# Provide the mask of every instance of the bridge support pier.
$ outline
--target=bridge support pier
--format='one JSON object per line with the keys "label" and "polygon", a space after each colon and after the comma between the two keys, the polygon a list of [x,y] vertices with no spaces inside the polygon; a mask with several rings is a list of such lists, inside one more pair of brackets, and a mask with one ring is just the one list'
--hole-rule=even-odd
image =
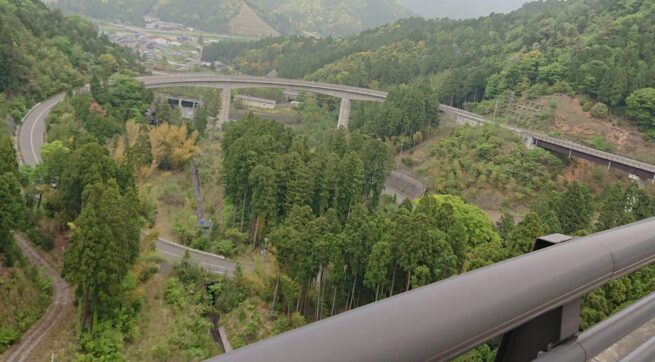
{"label": "bridge support pier", "polygon": [[226,87],[221,89],[221,108],[217,122],[217,128],[221,128],[224,123],[229,122],[229,117],[231,101],[231,87]]}
{"label": "bridge support pier", "polygon": [[[630,174],[629,177],[630,180],[638,184],[640,188],[644,188],[645,186],[645,181],[640,177],[636,175],[632,174]],[[655,183],[655,178],[653,180]]]}
{"label": "bridge support pier", "polygon": [[347,130],[348,129],[350,113],[351,113],[351,99],[345,97],[341,99],[341,103],[338,122],[338,128],[343,128]]}
{"label": "bridge support pier", "polygon": [[527,149],[534,149],[535,146],[534,139],[532,136],[524,134],[521,135],[521,136],[525,146],[526,146]]}

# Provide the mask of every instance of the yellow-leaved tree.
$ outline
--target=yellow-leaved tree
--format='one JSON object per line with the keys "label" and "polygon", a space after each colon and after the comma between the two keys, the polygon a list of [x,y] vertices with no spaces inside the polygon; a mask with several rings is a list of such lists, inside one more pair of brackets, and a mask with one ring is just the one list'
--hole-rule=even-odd
{"label": "yellow-leaved tree", "polygon": [[133,169],[138,183],[149,178],[152,173],[153,167],[152,154],[149,127],[134,120],[131,120],[126,123],[126,130],[125,134],[115,138],[110,147],[110,152],[114,160],[119,164],[126,164]]}
{"label": "yellow-leaved tree", "polygon": [[150,137],[153,162],[156,167],[166,170],[177,170],[183,168],[195,154],[199,153],[199,149],[196,143],[198,136],[198,132],[189,133],[186,126],[177,126],[164,123],[155,128],[150,131]]}

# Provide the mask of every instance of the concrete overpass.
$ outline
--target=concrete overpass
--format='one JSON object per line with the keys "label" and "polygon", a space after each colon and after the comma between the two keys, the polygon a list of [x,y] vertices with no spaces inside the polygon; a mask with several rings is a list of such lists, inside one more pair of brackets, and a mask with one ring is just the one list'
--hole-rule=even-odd
{"label": "concrete overpass", "polygon": [[[569,158],[574,157],[583,159],[600,164],[607,165],[609,169],[616,169],[638,177],[644,180],[650,180],[655,184],[655,166],[639,161],[614,154],[598,150],[570,141],[556,138],[519,128],[510,126],[500,125],[502,127],[520,135],[524,141],[527,147],[540,147],[563,155]],[[484,118],[479,115],[449,106],[441,105],[440,110],[445,113],[453,115],[457,123],[473,125],[492,124],[497,125],[497,124]]]}
{"label": "concrete overpass", "polygon": [[293,91],[303,91],[322,94],[339,98],[341,99],[338,127],[348,128],[352,100],[384,102],[388,93],[385,92],[355,87],[310,81],[263,77],[243,76],[218,76],[203,74],[181,74],[176,75],[147,76],[138,78],[147,88],[152,89],[172,87],[204,87],[222,89],[221,100],[222,107],[218,121],[219,126],[228,121],[232,89],[253,88],[280,88]]}

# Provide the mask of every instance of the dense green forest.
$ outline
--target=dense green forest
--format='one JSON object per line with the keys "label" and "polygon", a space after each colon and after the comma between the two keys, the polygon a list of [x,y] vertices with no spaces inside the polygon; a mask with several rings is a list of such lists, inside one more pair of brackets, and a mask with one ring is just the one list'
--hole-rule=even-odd
{"label": "dense green forest", "polygon": [[582,93],[604,104],[613,112],[623,112],[634,119],[644,131],[654,135],[655,129],[652,90],[655,85],[655,26],[652,20],[655,16],[655,4],[646,0],[580,0],[552,1],[527,3],[518,11],[505,15],[496,14],[473,20],[426,20],[415,18],[400,21],[350,37],[317,39],[306,37],[274,38],[248,43],[230,42],[208,45],[203,54],[206,60],[219,59],[233,64],[244,73],[263,74],[276,68],[281,77],[302,78],[384,89],[403,83],[412,84],[423,79],[428,79],[442,103],[460,106],[467,102],[491,100],[510,90],[519,96],[537,97],[544,94],[561,93]]}
{"label": "dense green forest", "polygon": [[123,150],[124,156],[118,160],[112,158],[106,146],[108,140],[124,133],[128,122],[143,122],[143,115],[153,96],[135,79],[120,74],[103,73],[100,67],[93,76],[92,95],[70,95],[50,116],[49,143],[44,146],[42,153],[43,161],[36,168],[22,167],[20,177],[27,201],[28,212],[35,228],[28,233],[31,239],[45,250],[53,248],[52,241],[39,236],[50,233],[70,236],[63,258],[62,276],[75,287],[76,304],[78,308],[78,361],[121,360],[125,342],[135,333],[134,325],[143,300],[136,288],[153,274],[151,262],[141,258],[140,232],[147,216],[138,195],[135,173],[137,166],[146,161],[137,150],[149,149],[150,143],[138,138]]}
{"label": "dense green forest", "polygon": [[[616,185],[595,196],[590,188],[578,182],[570,182],[563,185],[552,181],[555,173],[561,171],[561,161],[542,150],[499,150],[504,139],[494,136],[495,128],[466,128],[455,132],[453,138],[436,144],[430,151],[446,165],[461,162],[457,169],[446,169],[435,179],[445,192],[459,193],[461,185],[473,175],[532,196],[527,215],[518,223],[506,212],[496,226],[480,209],[459,197],[446,194],[432,195],[396,206],[386,201],[376,206],[374,194],[366,189],[366,167],[372,166],[381,172],[385,157],[375,157],[357,166],[358,151],[369,154],[366,138],[355,132],[347,136],[336,130],[325,144],[310,152],[279,125],[248,118],[229,125],[224,135],[224,182],[227,203],[222,223],[211,235],[219,244],[230,242],[239,231],[246,234],[239,239],[251,245],[267,246],[275,254],[280,270],[278,275],[269,275],[264,278],[265,287],[254,286],[267,303],[272,303],[275,315],[299,312],[308,321],[316,320],[399,293],[516,256],[530,252],[537,237],[553,233],[581,236],[626,224],[655,215],[655,199],[635,183],[628,186]],[[650,267],[598,290],[585,299],[582,318],[584,328],[596,323],[615,311],[647,294],[653,286],[653,268]],[[480,159],[479,164],[465,164],[470,152]],[[474,352],[487,356],[495,347],[491,345]],[[329,166],[332,160],[339,161],[339,154],[345,155],[338,166]],[[477,144],[476,149],[462,148],[462,144]],[[522,147],[510,140],[508,148]],[[342,174],[352,184],[343,184]]]}
{"label": "dense green forest", "polygon": [[38,0],[1,0],[0,5],[0,117],[4,120],[5,112],[9,112],[14,119],[19,121],[31,105],[56,93],[78,87],[88,82],[88,78],[95,67],[132,69],[137,71],[140,69],[136,58],[129,50],[112,44],[106,39],[99,36],[91,23],[79,17],[65,17],[57,12],[52,12]]}
{"label": "dense green forest", "polygon": [[[27,0],[0,1],[0,115],[4,122],[6,112],[19,122],[29,106],[58,92],[71,91],[85,84],[95,74],[92,88],[100,100],[84,103],[80,95],[68,105],[77,112],[58,125],[61,139],[67,141],[48,145],[43,152],[45,162],[36,169],[18,168],[17,156],[9,136],[0,136],[1,159],[0,166],[0,264],[3,300],[14,305],[1,313],[0,350],[19,340],[21,334],[37,320],[50,302],[51,286],[37,271],[27,266],[13,239],[13,231],[22,231],[36,244],[47,250],[53,247],[55,233],[75,225],[65,260],[64,275],[77,286],[81,316],[80,351],[84,354],[106,354],[100,337],[90,337],[92,331],[107,338],[122,339],[122,333],[129,329],[129,320],[134,318],[138,305],[131,299],[128,270],[135,262],[139,253],[140,209],[131,169],[123,164],[115,164],[104,147],[105,141],[123,132],[125,120],[142,117],[152,97],[133,79],[116,73],[134,74],[142,69],[136,58],[129,50],[112,44],[105,38],[99,36],[91,23],[79,17],[65,17],[57,12],[51,12],[42,2]],[[55,221],[55,228],[50,228],[52,216]],[[93,255],[87,252],[92,249],[98,252]],[[122,317],[116,322],[119,313]]]}
{"label": "dense green forest", "polygon": [[[355,1],[333,0],[328,1],[308,0],[252,0],[246,2],[261,18],[280,33],[286,35],[311,33],[323,36],[350,34],[394,21],[401,18],[410,16],[411,12],[393,0],[363,0]],[[238,15],[242,5],[242,0],[222,0],[218,1],[198,0],[186,1],[176,0],[172,1],[150,0],[112,1],[94,0],[59,0],[52,6],[63,10],[86,15],[94,18],[125,22],[137,25],[144,25],[143,16],[147,15],[159,17],[163,20],[180,23],[207,31],[225,33],[229,31],[229,21]]]}

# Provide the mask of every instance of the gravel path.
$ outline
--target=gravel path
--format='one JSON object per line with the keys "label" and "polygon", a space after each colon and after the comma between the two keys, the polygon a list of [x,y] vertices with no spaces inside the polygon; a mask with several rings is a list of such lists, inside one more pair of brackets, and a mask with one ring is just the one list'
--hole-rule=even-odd
{"label": "gravel path", "polygon": [[52,302],[40,320],[33,325],[22,337],[20,343],[14,346],[5,353],[0,360],[8,362],[20,362],[27,361],[31,353],[39,344],[46,335],[60,322],[63,315],[62,311],[72,303],[72,295],[70,286],[60,277],[58,272],[36,252],[34,246],[21,236],[17,235],[16,240],[17,244],[31,263],[42,269],[43,272],[54,281],[53,290],[54,294]]}

